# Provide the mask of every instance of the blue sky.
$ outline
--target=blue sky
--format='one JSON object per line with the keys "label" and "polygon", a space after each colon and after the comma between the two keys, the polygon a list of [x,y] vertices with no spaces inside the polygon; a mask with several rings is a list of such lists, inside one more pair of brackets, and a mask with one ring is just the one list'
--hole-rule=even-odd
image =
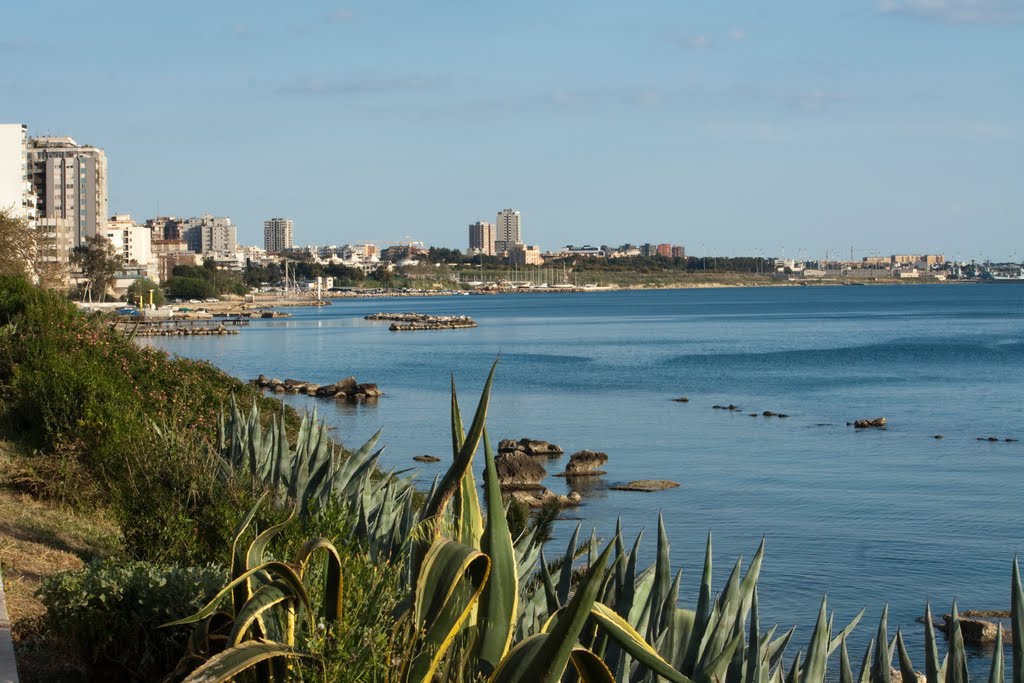
{"label": "blue sky", "polygon": [[937,251],[964,259],[1024,257],[1024,0],[913,0],[605,2],[601,0],[497,3],[450,0],[391,2],[34,2],[0,9],[0,122],[27,123],[33,135],[60,134],[106,148],[110,170],[110,210],[135,215],[216,213],[233,217],[243,243],[261,243],[264,218],[292,216],[299,244],[413,240],[466,249],[467,225],[509,206],[522,211],[524,239],[547,249],[570,243],[668,242],[685,245],[690,253],[808,256]]}

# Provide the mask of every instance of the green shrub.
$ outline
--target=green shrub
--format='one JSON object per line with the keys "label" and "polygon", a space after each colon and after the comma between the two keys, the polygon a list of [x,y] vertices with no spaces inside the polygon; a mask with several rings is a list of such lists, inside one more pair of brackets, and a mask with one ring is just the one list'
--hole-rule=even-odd
{"label": "green shrub", "polygon": [[93,563],[83,570],[56,575],[45,580],[38,594],[46,606],[45,625],[54,633],[58,633],[90,664],[92,680],[117,681],[157,681],[173,669],[184,651],[191,628],[158,629],[159,625],[190,615],[212,598],[225,580],[226,572],[215,566],[193,567],[164,566],[141,562],[107,561]]}

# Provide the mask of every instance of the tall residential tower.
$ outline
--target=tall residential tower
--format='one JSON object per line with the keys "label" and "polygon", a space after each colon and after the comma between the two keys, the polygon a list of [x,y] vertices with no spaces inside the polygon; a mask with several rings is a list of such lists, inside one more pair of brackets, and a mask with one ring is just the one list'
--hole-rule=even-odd
{"label": "tall residential tower", "polygon": [[293,245],[293,220],[286,218],[272,218],[264,222],[265,249],[268,254],[277,253],[290,249]]}
{"label": "tall residential tower", "polygon": [[29,173],[37,202],[39,225],[56,235],[58,242],[67,242],[71,247],[83,245],[87,238],[104,234],[107,214],[107,161],[103,149],[80,144],[70,137],[43,137],[30,139],[28,153]]}
{"label": "tall residential tower", "polygon": [[22,124],[0,124],[0,211],[7,210],[16,218],[24,218],[32,221],[35,217],[35,198],[32,192],[28,163],[28,148],[27,127]]}
{"label": "tall residential tower", "polygon": [[489,256],[495,255],[495,224],[478,221],[476,223],[469,225],[469,253],[473,255],[481,254]]}
{"label": "tall residential tower", "polygon": [[495,252],[500,255],[508,252],[515,247],[524,245],[521,238],[521,221],[520,212],[512,209],[506,209],[498,212],[495,229]]}

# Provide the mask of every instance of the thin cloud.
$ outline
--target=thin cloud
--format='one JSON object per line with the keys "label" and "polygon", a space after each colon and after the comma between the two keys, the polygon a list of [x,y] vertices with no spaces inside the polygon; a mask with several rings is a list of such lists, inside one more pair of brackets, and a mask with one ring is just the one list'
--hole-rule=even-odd
{"label": "thin cloud", "polygon": [[698,49],[704,49],[710,47],[711,44],[709,40],[706,36],[701,35],[695,37],[691,39],[690,43],[691,47]]}
{"label": "thin cloud", "polygon": [[960,24],[993,23],[1011,23],[1024,19],[1024,0],[879,0],[878,7],[881,13],[887,15],[907,16]]}
{"label": "thin cloud", "polygon": [[432,89],[443,86],[446,81],[436,78],[406,77],[404,78],[376,78],[345,80],[314,80],[298,81],[278,87],[275,91],[280,94],[318,96],[358,96],[385,93]]}
{"label": "thin cloud", "polygon": [[349,9],[337,9],[327,14],[325,19],[328,23],[335,24],[344,24],[353,22],[356,18],[355,12]]}
{"label": "thin cloud", "polygon": [[741,29],[735,29],[730,32],[729,36],[732,41],[738,42],[743,40],[747,37],[745,31]]}

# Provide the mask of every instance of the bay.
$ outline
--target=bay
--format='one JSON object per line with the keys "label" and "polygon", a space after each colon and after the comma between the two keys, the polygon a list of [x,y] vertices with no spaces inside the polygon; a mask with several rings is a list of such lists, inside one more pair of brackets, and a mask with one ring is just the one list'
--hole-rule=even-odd
{"label": "bay", "polygon": [[[501,355],[488,424],[493,439],[529,437],[555,442],[569,453],[583,448],[608,452],[607,475],[581,492],[585,500],[558,525],[556,547],[562,547],[577,522],[609,539],[619,517],[629,541],[643,528],[652,560],[659,511],[665,515],[674,566],[684,570],[683,603],[694,603],[707,532],[713,531],[717,590],[737,556],[751,557],[763,535],[767,553],[759,587],[763,624],[799,625],[797,643],[805,645],[823,593],[841,624],[867,606],[867,618],[851,641],[851,658],[868,643],[883,604],[890,604],[890,630],[901,625],[919,669],[923,666],[920,617],[927,599],[941,615],[956,597],[961,609],[1008,609],[1011,560],[1023,550],[1024,444],[1001,439],[1024,438],[1024,287],[991,285],[904,286],[743,288],[337,300],[329,307],[288,310],[294,317],[255,322],[235,337],[155,338],[146,342],[183,356],[205,359],[246,381],[261,373],[326,383],[351,375],[379,385],[386,395],[371,405],[288,397],[296,407],[316,407],[341,441],[355,447],[383,426],[387,467],[408,468],[414,455],[429,453],[449,460],[448,403],[450,372],[457,380],[464,412],[471,412],[491,363]],[[476,329],[396,333],[361,317],[378,311],[470,315],[480,324]],[[683,486],[655,494],[610,491],[606,486],[642,478],[672,478]],[[847,421],[882,416],[889,420],[886,430],[854,430]],[[425,487],[445,464],[418,466]],[[567,492],[565,480],[549,476],[547,486]],[[714,404],[736,404],[742,411],[713,410]],[[787,414],[785,419],[760,416],[764,409]],[[548,463],[551,474],[563,468],[565,458]]]}

